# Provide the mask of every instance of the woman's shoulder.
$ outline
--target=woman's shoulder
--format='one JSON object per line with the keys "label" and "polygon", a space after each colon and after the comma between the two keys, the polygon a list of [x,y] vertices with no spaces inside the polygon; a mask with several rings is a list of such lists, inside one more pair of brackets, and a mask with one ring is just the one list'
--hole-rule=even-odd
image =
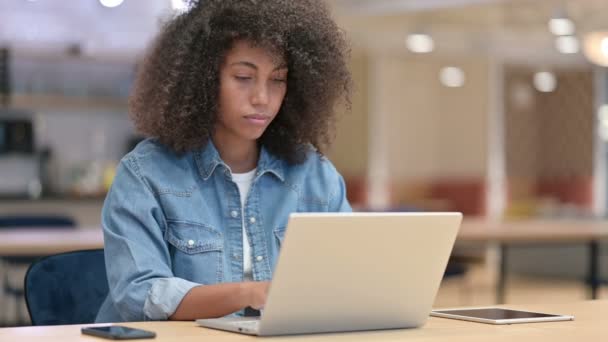
{"label": "woman's shoulder", "polygon": [[128,153],[123,158],[123,160],[134,160],[144,163],[149,160],[156,162],[156,163],[166,161],[174,162],[188,158],[189,153],[179,154],[176,153],[167,146],[161,143],[157,139],[151,138],[146,138],[140,142]]}
{"label": "woman's shoulder", "polygon": [[157,139],[151,138],[146,138],[138,143],[130,152],[125,155],[126,159],[132,158],[143,159],[153,157],[164,157],[173,153],[164,145],[160,143]]}
{"label": "woman's shoulder", "polygon": [[177,154],[167,146],[160,143],[157,139],[147,138],[139,143],[128,153],[123,157],[121,163],[135,170],[143,176],[152,176],[156,173],[166,174],[168,169],[171,169],[171,172],[178,172],[179,169],[190,169],[192,157],[190,153]]}

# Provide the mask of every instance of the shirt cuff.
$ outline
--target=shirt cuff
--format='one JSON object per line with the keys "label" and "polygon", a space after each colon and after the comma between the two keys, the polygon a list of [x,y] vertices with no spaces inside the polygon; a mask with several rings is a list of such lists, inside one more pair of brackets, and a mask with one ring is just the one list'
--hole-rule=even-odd
{"label": "shirt cuff", "polygon": [[172,278],[160,278],[154,281],[149,291],[145,301],[143,310],[146,320],[166,320],[174,313],[186,294],[193,288],[200,285],[181,278],[174,277]]}

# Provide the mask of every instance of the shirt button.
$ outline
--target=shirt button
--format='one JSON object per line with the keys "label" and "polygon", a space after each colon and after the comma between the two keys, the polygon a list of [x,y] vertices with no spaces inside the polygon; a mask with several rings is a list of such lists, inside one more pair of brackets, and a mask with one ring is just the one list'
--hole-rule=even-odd
{"label": "shirt button", "polygon": [[249,219],[250,223],[254,224],[256,221],[255,217],[252,217]]}
{"label": "shirt button", "polygon": [[232,210],[234,211],[231,211],[230,215],[234,218],[237,218],[238,216],[238,212],[236,210]]}
{"label": "shirt button", "polygon": [[189,240],[188,242],[188,246],[192,247],[193,246],[194,246],[195,241],[193,240]]}
{"label": "shirt button", "polygon": [[263,260],[263,256],[257,256],[256,259],[258,261],[262,261]]}

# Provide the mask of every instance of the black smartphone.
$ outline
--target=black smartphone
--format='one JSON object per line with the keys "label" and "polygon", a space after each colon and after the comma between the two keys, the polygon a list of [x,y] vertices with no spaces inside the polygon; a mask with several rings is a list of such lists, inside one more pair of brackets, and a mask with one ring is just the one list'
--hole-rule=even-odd
{"label": "black smartphone", "polygon": [[122,326],[113,325],[115,326],[88,327],[82,328],[81,331],[84,334],[111,339],[117,340],[138,339],[155,338],[156,334],[154,332]]}

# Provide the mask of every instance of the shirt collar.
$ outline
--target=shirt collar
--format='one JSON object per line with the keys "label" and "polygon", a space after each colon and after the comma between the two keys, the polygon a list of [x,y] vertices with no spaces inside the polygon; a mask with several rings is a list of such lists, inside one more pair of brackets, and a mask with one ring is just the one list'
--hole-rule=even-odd
{"label": "shirt collar", "polygon": [[[220,157],[219,153],[211,140],[209,140],[207,144],[200,150],[193,154],[200,174],[204,180],[209,179],[216,169],[221,165],[225,170],[229,170],[229,168]],[[262,145],[257,167],[256,178],[266,173],[273,174],[284,183],[285,161],[276,157],[272,154]]]}

